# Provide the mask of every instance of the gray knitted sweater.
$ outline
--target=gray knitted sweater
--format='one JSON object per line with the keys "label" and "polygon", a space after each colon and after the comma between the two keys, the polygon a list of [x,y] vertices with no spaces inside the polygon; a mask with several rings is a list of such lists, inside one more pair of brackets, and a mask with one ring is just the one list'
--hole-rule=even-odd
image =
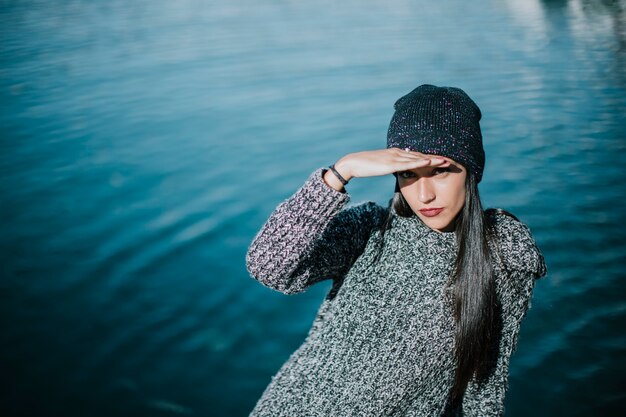
{"label": "gray knitted sweater", "polygon": [[[350,198],[349,193],[336,191],[323,182],[324,168],[318,168],[290,198],[279,204],[253,240],[246,255],[246,264],[250,275],[266,286],[286,294],[302,292],[317,282],[331,278],[333,285],[322,303],[304,342],[289,358],[272,379],[251,413],[250,417],[361,416],[438,416],[443,414],[449,392],[454,383],[454,320],[452,314],[452,290],[449,279],[456,255],[455,232],[443,233],[432,230],[415,216],[408,218],[394,214],[392,227],[385,232],[383,252],[378,262],[374,261],[382,221],[386,218],[386,209],[372,201],[344,208]],[[497,360],[485,382],[470,380],[458,415],[471,416],[503,416],[505,395],[508,385],[509,360],[516,347],[520,325],[529,307],[535,280],[547,274],[544,259],[526,225],[503,214],[497,214],[499,260],[494,262],[497,294],[501,305],[502,330]]]}

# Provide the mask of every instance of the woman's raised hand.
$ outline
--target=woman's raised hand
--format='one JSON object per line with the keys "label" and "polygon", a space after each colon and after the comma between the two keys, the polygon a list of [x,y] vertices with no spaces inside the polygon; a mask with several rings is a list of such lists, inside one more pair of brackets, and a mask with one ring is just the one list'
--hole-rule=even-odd
{"label": "woman's raised hand", "polygon": [[[425,166],[437,166],[446,162],[445,159],[413,151],[408,151],[397,148],[389,148],[379,150],[365,151],[348,154],[337,161],[334,166],[341,176],[347,181],[355,177],[361,177],[380,176],[417,168]],[[339,191],[343,186],[329,169],[324,178],[329,185]]]}
{"label": "woman's raised hand", "polygon": [[341,158],[334,166],[340,173],[347,180],[353,177],[361,177],[380,176],[430,165],[438,165],[444,163],[445,159],[413,151],[408,151],[397,148],[389,148],[380,150],[358,152],[349,154]]}

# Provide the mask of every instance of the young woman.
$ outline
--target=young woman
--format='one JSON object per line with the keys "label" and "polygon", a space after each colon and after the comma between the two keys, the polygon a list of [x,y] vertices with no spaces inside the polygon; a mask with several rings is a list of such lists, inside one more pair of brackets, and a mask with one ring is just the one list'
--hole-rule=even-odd
{"label": "young woman", "polygon": [[[477,186],[482,177],[485,159],[479,122],[482,115],[477,105],[461,89],[423,85],[397,100],[388,133],[386,149],[347,154],[328,168],[317,168],[298,191],[277,207],[251,243],[245,259],[249,274],[266,286],[287,294],[299,293],[325,278],[333,281],[304,342],[274,376],[250,416],[436,416],[445,415],[486,416],[503,415],[510,357],[516,348],[520,325],[529,307],[535,280],[547,274],[544,259],[528,227],[513,215],[501,209],[483,210]],[[344,207],[350,198],[344,187],[351,179],[389,174],[396,176],[396,191],[387,208],[369,201],[349,208]]]}

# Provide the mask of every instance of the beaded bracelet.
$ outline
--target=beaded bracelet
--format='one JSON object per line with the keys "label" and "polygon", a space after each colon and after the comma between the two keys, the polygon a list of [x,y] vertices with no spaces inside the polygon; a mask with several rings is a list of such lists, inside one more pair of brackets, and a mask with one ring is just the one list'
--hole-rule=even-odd
{"label": "beaded bracelet", "polygon": [[329,166],[329,168],[340,181],[344,186],[348,184],[348,180],[347,182],[338,172],[335,168],[333,163],[333,165]]}

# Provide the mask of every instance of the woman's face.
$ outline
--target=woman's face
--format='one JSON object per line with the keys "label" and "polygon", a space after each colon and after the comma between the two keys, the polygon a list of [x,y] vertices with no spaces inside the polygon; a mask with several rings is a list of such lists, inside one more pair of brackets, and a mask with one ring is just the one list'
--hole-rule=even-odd
{"label": "woman's face", "polygon": [[[466,192],[465,185],[467,169],[450,158],[438,156],[447,161],[437,166],[427,166],[397,173],[398,182],[403,196],[416,215],[430,228],[440,232],[449,232],[454,230],[454,221],[464,205]],[[435,211],[427,211],[427,209],[442,209]]]}

